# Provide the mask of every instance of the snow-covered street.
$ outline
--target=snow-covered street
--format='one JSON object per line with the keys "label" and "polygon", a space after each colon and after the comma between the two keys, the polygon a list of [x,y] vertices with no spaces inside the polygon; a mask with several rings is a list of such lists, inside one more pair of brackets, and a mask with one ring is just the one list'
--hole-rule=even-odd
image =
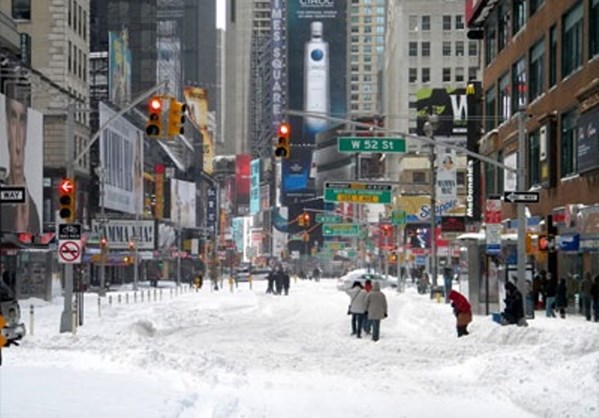
{"label": "snow-covered street", "polygon": [[489,317],[475,316],[470,328],[471,335],[458,339],[455,334],[455,319],[448,304],[438,303],[410,288],[402,294],[388,288],[389,318],[382,321],[380,342],[350,336],[350,318],[346,313],[349,297],[336,289],[336,280],[292,282],[290,296],[265,295],[266,282],[240,284],[233,294],[227,289],[213,293],[209,287],[171,297],[169,287],[163,290],[162,300],[133,303],[132,292],[128,303],[103,300],[102,315],[98,317],[97,296],[90,294],[86,297],[85,322],[76,334],[58,333],[63,300],[58,298],[51,304],[40,301],[21,301],[22,317],[29,328],[29,305],[35,305],[34,335],[28,335],[20,346],[3,350],[4,363],[0,370],[0,418],[194,417],[483,417],[599,417],[599,325],[574,314],[565,319],[547,319],[539,312],[528,328],[498,326]]}

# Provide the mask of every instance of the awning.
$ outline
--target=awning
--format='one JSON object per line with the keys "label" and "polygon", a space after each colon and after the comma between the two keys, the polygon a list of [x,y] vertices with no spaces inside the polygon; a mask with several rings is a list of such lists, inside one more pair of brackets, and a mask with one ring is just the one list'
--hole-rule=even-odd
{"label": "awning", "polygon": [[175,164],[179,170],[184,171],[185,171],[185,167],[182,161],[180,161],[167,144],[166,144],[161,140],[157,140],[158,144],[164,149],[167,154]]}

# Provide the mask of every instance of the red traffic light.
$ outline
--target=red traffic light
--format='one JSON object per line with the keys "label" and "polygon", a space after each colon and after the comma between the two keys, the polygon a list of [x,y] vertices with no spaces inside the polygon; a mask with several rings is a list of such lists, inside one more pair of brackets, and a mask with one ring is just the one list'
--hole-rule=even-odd
{"label": "red traffic light", "polygon": [[58,185],[58,189],[60,194],[63,195],[67,195],[73,193],[75,187],[74,182],[73,180],[69,178],[64,178],[66,179],[62,179]]}
{"label": "red traffic light", "polygon": [[157,112],[161,110],[162,108],[162,99],[157,97],[153,97],[155,98],[151,98],[149,102],[149,107],[150,111]]}
{"label": "red traffic light", "polygon": [[288,136],[290,132],[290,126],[286,123],[281,123],[278,128],[278,135],[281,136]]}

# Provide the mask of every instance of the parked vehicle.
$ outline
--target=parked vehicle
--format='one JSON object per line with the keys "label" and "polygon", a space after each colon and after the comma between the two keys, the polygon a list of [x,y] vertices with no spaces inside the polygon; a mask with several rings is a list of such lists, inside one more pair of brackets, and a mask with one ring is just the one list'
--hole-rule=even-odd
{"label": "parked vehicle", "polygon": [[365,269],[357,269],[349,272],[343,276],[338,279],[337,289],[341,290],[345,290],[350,289],[355,281],[359,281],[364,286],[365,281],[369,279],[373,282],[377,281],[380,283],[381,289],[390,287],[395,289],[397,286],[397,279],[391,276],[387,279],[385,276],[378,273],[370,272]]}

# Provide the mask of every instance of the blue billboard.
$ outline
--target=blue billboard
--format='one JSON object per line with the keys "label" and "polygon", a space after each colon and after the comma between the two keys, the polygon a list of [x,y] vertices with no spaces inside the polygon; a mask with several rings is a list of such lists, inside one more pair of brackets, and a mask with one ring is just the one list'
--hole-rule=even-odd
{"label": "blue billboard", "polygon": [[317,117],[290,117],[291,133],[291,145],[290,158],[282,160],[282,201],[287,205],[315,197],[316,193],[315,177],[316,173],[313,157],[316,135],[331,126],[327,119],[316,116],[346,117],[347,111],[346,91],[347,55],[347,41],[346,0],[323,0],[317,1],[287,0],[287,49],[288,95],[287,100],[289,109],[313,114]]}
{"label": "blue billboard", "polygon": [[250,204],[249,212],[251,216],[260,212],[260,159],[253,159],[250,164],[250,199],[249,206]]}

